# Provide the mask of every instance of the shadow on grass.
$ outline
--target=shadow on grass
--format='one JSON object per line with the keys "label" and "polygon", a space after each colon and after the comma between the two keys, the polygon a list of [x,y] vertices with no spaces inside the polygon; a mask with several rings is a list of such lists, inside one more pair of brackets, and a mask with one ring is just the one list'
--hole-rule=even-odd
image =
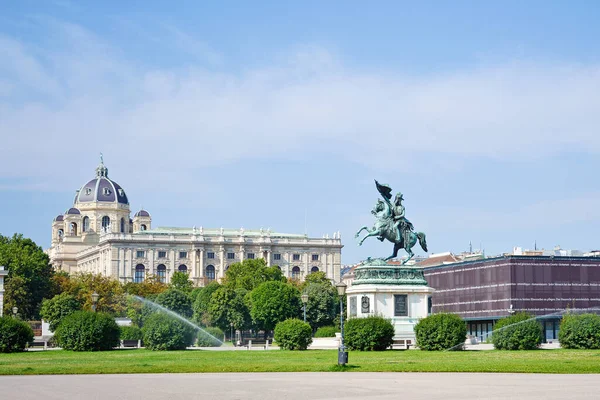
{"label": "shadow on grass", "polygon": [[331,366],[329,369],[330,372],[343,372],[350,371],[355,369],[359,369],[360,367],[356,365],[347,365],[349,364],[343,365],[339,365],[338,364]]}

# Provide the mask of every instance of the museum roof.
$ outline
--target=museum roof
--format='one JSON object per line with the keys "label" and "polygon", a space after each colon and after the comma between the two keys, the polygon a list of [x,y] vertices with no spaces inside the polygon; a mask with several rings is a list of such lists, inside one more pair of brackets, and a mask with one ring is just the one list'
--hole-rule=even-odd
{"label": "museum roof", "polygon": [[85,184],[78,190],[75,199],[74,203],[106,202],[111,203],[129,204],[127,196],[123,188],[117,183],[108,178],[108,170],[101,161],[100,165],[96,169],[96,177]]}

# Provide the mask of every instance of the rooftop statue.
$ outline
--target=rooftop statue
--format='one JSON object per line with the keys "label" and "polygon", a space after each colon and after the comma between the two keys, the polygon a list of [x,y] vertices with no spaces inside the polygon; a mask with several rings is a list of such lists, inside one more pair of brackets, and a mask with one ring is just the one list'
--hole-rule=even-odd
{"label": "rooftop statue", "polygon": [[422,232],[414,232],[414,228],[412,224],[405,216],[405,207],[402,205],[403,197],[402,193],[397,193],[392,203],[391,196],[392,189],[387,185],[381,184],[375,180],[376,188],[384,200],[378,199],[371,213],[377,218],[372,230],[365,226],[358,231],[355,236],[357,239],[363,230],[367,230],[367,234],[358,242],[361,246],[366,238],[375,236],[381,241],[387,240],[394,243],[393,254],[385,259],[386,261],[396,257],[400,249],[404,249],[408,254],[409,257],[401,264],[403,265],[414,256],[412,249],[418,241],[422,249],[427,252],[426,234]]}

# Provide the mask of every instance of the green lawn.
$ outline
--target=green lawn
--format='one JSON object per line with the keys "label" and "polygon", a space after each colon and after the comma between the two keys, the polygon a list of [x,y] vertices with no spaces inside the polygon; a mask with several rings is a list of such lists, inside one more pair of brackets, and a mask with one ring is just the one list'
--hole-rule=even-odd
{"label": "green lawn", "polygon": [[[25,374],[159,373],[222,372],[306,372],[343,370],[337,367],[337,350],[285,351],[206,351],[196,350],[165,352],[154,352],[142,349],[131,349],[106,352],[78,353],[67,351],[45,351],[8,354],[0,354],[0,375]],[[600,351],[568,350],[516,351],[493,351],[433,352],[417,351],[349,352],[349,365],[343,369],[348,371],[447,372],[513,372],[546,373],[600,373]]]}

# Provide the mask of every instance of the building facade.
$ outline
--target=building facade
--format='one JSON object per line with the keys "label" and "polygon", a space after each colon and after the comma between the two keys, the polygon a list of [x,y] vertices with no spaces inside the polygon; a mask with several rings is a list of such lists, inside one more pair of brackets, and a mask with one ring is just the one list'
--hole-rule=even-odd
{"label": "building facade", "polygon": [[88,272],[110,276],[123,282],[140,282],[150,275],[154,275],[164,282],[168,282],[174,271],[185,271],[196,285],[203,286],[209,282],[223,278],[229,265],[247,259],[264,259],[268,265],[278,266],[286,277],[300,279],[313,272],[323,271],[329,279],[338,282],[340,277],[342,243],[339,232],[319,238],[310,238],[306,235],[278,233],[269,229],[265,230],[186,228],[152,228],[152,217],[146,210],[139,210],[131,219],[129,201],[123,188],[108,177],[108,171],[102,161],[96,170],[96,176],[77,191],[72,206],[63,214],[57,216],[52,223],[52,243],[47,252],[54,267],[71,273]]}
{"label": "building facade", "polygon": [[518,256],[509,255],[498,257],[429,267],[425,267],[424,274],[429,285],[435,289],[432,300],[432,313],[447,312],[458,314],[468,322],[468,333],[481,341],[485,340],[492,330],[494,322],[515,312],[526,312],[539,318],[544,328],[544,337],[546,341],[557,340],[560,318],[567,309],[576,310],[600,308],[600,258],[592,257]]}

